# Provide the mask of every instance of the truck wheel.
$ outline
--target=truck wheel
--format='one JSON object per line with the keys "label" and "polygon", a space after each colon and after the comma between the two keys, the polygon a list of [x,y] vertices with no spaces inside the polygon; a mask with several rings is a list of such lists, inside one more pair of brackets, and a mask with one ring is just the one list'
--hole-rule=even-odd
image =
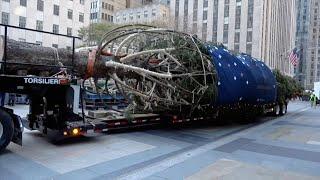
{"label": "truck wheel", "polygon": [[281,115],[285,115],[287,112],[287,104],[286,106],[285,104],[281,106],[280,116]]}
{"label": "truck wheel", "polygon": [[5,112],[0,110],[0,151],[4,150],[10,142],[12,139],[14,131],[14,126],[10,116]]}
{"label": "truck wheel", "polygon": [[275,105],[277,106],[274,106],[273,115],[275,116],[279,116],[281,111],[281,109],[279,105]]}

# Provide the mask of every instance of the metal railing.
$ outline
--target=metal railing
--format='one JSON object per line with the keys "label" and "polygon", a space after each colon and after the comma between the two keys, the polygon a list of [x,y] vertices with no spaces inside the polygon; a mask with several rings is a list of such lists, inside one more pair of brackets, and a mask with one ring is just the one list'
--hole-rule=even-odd
{"label": "metal railing", "polygon": [[20,29],[23,30],[28,31],[35,32],[57,36],[65,37],[73,39],[72,40],[72,64],[71,68],[72,70],[72,74],[74,73],[75,47],[75,43],[76,39],[82,39],[79,37],[66,35],[64,34],[55,33],[51,32],[38,30],[34,29],[19,27],[20,26],[15,26],[3,24],[0,23],[0,27],[4,27],[4,51],[2,61],[0,61],[0,64],[2,64],[2,66],[0,66],[2,70],[1,72],[2,74],[6,74],[7,63],[8,64],[12,64],[28,66],[43,66],[55,68],[53,67],[58,67],[59,66],[51,65],[38,64],[30,63],[25,63],[7,62],[8,53],[7,55],[8,37],[8,28]]}

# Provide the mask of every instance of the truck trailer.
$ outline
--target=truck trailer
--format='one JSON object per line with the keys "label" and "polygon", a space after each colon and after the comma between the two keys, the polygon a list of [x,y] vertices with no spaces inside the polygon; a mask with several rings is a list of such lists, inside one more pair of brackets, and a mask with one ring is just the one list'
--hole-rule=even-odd
{"label": "truck trailer", "polygon": [[[22,137],[23,129],[37,130],[56,139],[106,132],[113,129],[130,128],[163,124],[174,124],[223,119],[225,115],[235,114],[244,122],[248,122],[265,113],[271,113],[276,116],[286,114],[288,101],[278,98],[278,83],[275,76],[266,64],[262,61],[245,54],[234,54],[223,46],[203,42],[191,35],[144,25],[127,25],[106,33],[96,51],[90,51],[84,72],[77,73],[72,66],[78,63],[73,59],[76,55],[73,48],[71,65],[67,67],[60,64],[53,65],[11,62],[7,58],[7,36],[4,37],[4,55],[1,64],[2,69],[0,77],[0,92],[24,94],[29,98],[29,113],[26,118],[22,118],[15,114],[11,108],[0,107],[0,150],[4,150],[11,141],[22,146]],[[109,93],[111,85],[129,105],[123,110],[115,109],[106,105],[104,111],[86,113],[84,99],[85,93],[84,80],[90,77],[95,77],[95,73],[99,73],[99,79],[104,73],[106,77],[106,86],[97,88],[97,94]],[[30,74],[18,75],[13,71],[18,67],[30,69],[34,67],[46,69],[58,69],[62,71],[52,74],[44,73]],[[5,33],[10,28],[28,29],[0,24],[5,28]],[[106,72],[102,72],[101,63],[105,66]],[[73,39],[73,43],[77,37],[61,35]],[[48,32],[33,30],[42,33],[58,35]],[[99,64],[99,72],[95,67]],[[86,74],[80,77],[79,74]]]}

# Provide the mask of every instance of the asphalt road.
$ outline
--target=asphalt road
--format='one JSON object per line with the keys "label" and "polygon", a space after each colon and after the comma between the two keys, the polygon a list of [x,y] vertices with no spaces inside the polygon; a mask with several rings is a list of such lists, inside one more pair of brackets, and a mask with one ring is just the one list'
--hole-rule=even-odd
{"label": "asphalt road", "polygon": [[[7,150],[0,155],[0,179],[112,179],[228,179],[284,179],[320,179],[320,109],[309,109],[308,103],[294,102],[290,104],[287,116],[276,118],[265,117],[254,123],[246,125],[232,124],[221,126],[208,124],[202,125],[196,125],[180,128],[145,129],[136,131],[114,133],[96,137],[78,138],[59,144],[53,144],[39,132],[24,131],[23,147],[11,143]],[[22,116],[28,111],[25,106],[17,106],[14,111]]]}

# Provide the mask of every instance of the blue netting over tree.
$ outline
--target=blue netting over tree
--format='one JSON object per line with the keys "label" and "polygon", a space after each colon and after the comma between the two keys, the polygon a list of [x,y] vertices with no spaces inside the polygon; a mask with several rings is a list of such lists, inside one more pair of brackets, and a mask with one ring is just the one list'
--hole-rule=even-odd
{"label": "blue netting over tree", "polygon": [[264,104],[274,102],[276,98],[276,80],[272,72],[263,62],[248,55],[242,54],[238,56],[235,56],[222,46],[207,45],[208,53],[212,58],[212,62],[214,63],[217,70],[218,78],[217,82],[218,90],[217,105],[230,105],[239,103],[256,104]]}

